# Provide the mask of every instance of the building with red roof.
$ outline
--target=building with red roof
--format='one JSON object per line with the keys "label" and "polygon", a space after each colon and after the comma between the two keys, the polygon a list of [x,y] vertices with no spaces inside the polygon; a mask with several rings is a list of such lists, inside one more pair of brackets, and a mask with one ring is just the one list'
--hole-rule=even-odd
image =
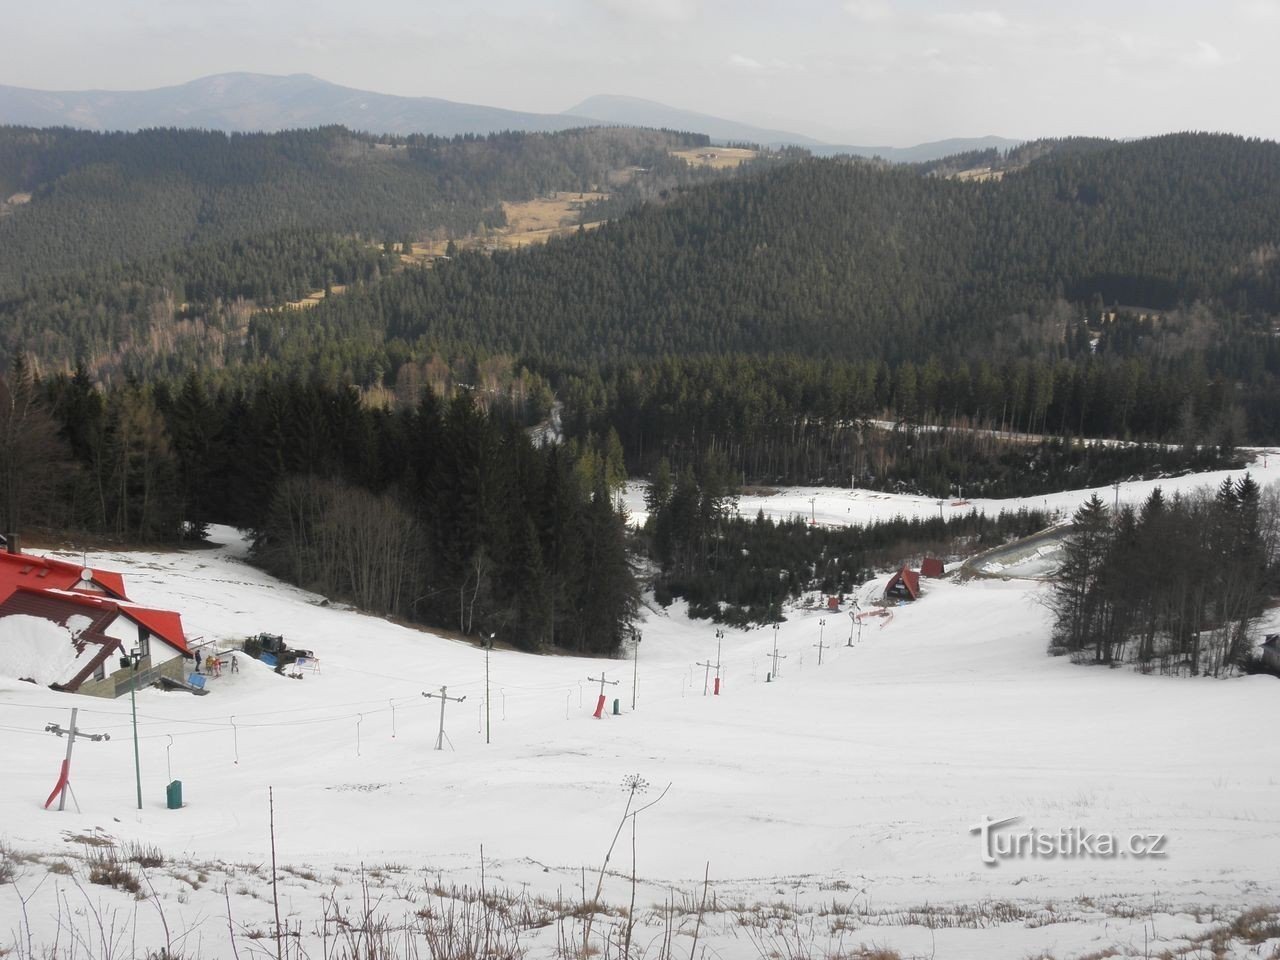
{"label": "building with red roof", "polygon": [[884,592],[885,600],[917,600],[920,595],[919,574],[907,566],[903,566],[887,583]]}
{"label": "building with red roof", "polygon": [[[179,613],[140,606],[128,600],[122,574],[87,568],[64,560],[18,553],[0,553],[0,663],[5,659],[5,645],[24,650],[26,666],[41,648],[47,652],[44,678],[54,689],[111,697],[126,693],[135,683],[140,686],[165,678],[183,682],[190,649]],[[119,666],[121,657],[138,652],[138,665]],[[39,620],[60,628],[61,635],[40,627]],[[71,649],[49,649],[49,643],[69,645]]]}

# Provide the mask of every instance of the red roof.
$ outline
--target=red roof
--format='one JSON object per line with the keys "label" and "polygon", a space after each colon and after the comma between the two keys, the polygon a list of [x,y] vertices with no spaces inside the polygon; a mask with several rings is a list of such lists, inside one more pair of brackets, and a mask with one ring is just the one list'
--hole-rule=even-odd
{"label": "red roof", "polygon": [[940,577],[944,575],[945,570],[944,565],[941,559],[934,557],[925,557],[922,562],[920,571],[921,575],[928,577]]}
{"label": "red roof", "polygon": [[903,586],[912,600],[918,599],[920,595],[919,580],[919,573],[905,566],[886,583],[885,592],[886,597],[899,583]]}
{"label": "red roof", "polygon": [[[128,602],[118,601],[98,595],[68,591],[35,589],[35,592],[88,607],[116,610],[174,648],[184,653],[190,653],[179,613],[143,607]],[[21,592],[27,592],[33,588],[21,587]]]}
{"label": "red roof", "polygon": [[[0,552],[0,602],[6,599],[20,586],[36,589],[55,589],[101,596],[96,590],[85,589],[83,575],[85,568],[80,565],[56,558]],[[90,578],[88,582],[103,590],[106,596],[127,600],[123,577],[118,573],[89,569]]]}
{"label": "red roof", "polygon": [[150,632],[184,653],[190,653],[179,613],[169,611],[140,607],[130,604],[121,604],[120,609],[127,616],[141,624]]}
{"label": "red roof", "polygon": [[84,606],[119,611],[174,648],[184,653],[189,651],[180,615],[174,612],[138,606],[128,602],[123,577],[120,573],[90,569],[88,582],[101,590],[86,588],[85,567],[57,558],[0,552],[0,605],[19,591],[41,593]]}

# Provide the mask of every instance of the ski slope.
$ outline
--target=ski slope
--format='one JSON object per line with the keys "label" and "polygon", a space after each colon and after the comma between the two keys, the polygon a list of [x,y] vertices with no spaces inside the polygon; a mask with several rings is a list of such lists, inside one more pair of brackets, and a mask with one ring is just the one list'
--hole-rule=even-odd
{"label": "ski slope", "polygon": [[[1118,485],[1066,491],[1035,497],[998,499],[984,498],[934,498],[854,488],[822,487],[791,487],[769,488],[777,492],[748,493],[738,497],[737,513],[753,519],[761,510],[767,518],[779,520],[797,517],[830,526],[863,525],[900,517],[948,517],[978,510],[992,515],[1022,507],[1042,509],[1067,517],[1095,492],[1109,506],[1126,503],[1138,505],[1158,486],[1166,496],[1203,487],[1215,488],[1225,477],[1239,478],[1247,472],[1263,487],[1280,480],[1280,450],[1269,448],[1250,448],[1241,452],[1253,458],[1245,469],[1207,472],[1165,479],[1125,481]],[[643,524],[647,516],[644,499],[647,483],[635,480],[626,487],[625,503],[633,523]]]}
{"label": "ski slope", "polygon": [[[319,669],[289,680],[242,656],[240,672],[209,680],[209,696],[142,690],[137,699],[143,810],[136,810],[129,702],[75,697],[0,677],[0,842],[38,858],[0,891],[0,937],[30,921],[39,941],[52,942],[71,879],[47,872],[48,863],[85,854],[82,838],[97,835],[158,846],[173,863],[150,873],[168,928],[194,931],[204,957],[230,956],[226,912],[245,928],[266,924],[272,910],[262,864],[269,861],[268,788],[273,790],[284,921],[298,924],[314,956],[325,894],[352,895],[360,866],[378,869],[387,909],[410,911],[429,883],[477,883],[482,859],[489,888],[554,898],[589,896],[625,805],[624,778],[637,774],[651,784],[643,799],[665,797],[637,818],[638,908],[698,897],[705,871],[715,900],[701,934],[713,957],[753,957],[782,949],[785,925],[753,927],[743,917],[808,917],[808,934],[827,954],[875,943],[914,957],[1072,957],[1116,946],[1139,957],[1149,935],[1174,946],[1211,928],[1211,914],[1280,901],[1280,685],[1273,678],[1175,679],[1081,667],[1047,656],[1046,585],[1028,580],[925,581],[925,597],[855,628],[846,613],[796,607],[776,632],[780,676],[770,683],[774,629],[728,630],[721,651],[723,695],[703,696],[705,670],[693,664],[718,656],[714,624],[687,619],[680,606],[645,611],[638,657],[606,660],[491,652],[486,744],[484,650],[333,605],[249,567],[237,532],[216,529],[217,548],[179,553],[90,553],[89,565],[122,571],[137,602],[182,611],[189,636],[224,644],[266,630],[319,654]],[[974,824],[1012,815],[1035,827],[1165,835],[1168,855],[1158,859],[1020,858],[984,865]],[[43,727],[66,722],[74,705],[85,731],[111,733],[109,742],[78,742],[70,778],[82,812],[43,810],[66,745]],[[937,507],[935,502],[828,491],[818,519]],[[136,911],[132,895],[92,886],[82,896],[158,937],[158,910]],[[441,702],[421,696],[443,687],[466,701],[446,705],[445,728],[452,749],[435,751]],[[602,670],[621,715],[592,718]],[[624,875],[606,877],[604,900],[625,905],[630,889]],[[530,955],[554,955],[555,930],[530,933]],[[172,777],[183,780],[186,807],[166,810],[164,787]],[[956,920],[999,904],[1015,918],[968,924]],[[767,498],[776,511],[808,505],[804,489]],[[630,843],[621,844],[610,869],[630,871]],[[646,944],[660,934],[660,921],[645,913]],[[684,914],[680,941],[690,950],[692,918]],[[866,608],[882,586],[872,581],[860,591]],[[24,921],[18,898],[36,888]],[[1057,496],[1066,510],[1086,492]],[[947,921],[920,921],[925,905]],[[181,877],[209,875],[196,889]],[[1276,470],[1253,470],[1264,485]],[[1137,483],[1121,496],[1145,496]]]}

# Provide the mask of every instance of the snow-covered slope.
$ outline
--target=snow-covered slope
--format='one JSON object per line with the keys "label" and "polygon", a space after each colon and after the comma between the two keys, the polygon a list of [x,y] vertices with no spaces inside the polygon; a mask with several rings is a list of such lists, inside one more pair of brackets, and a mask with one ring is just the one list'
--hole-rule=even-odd
{"label": "snow-covered slope", "polygon": [[[228,956],[222,882],[228,882],[237,923],[263,923],[270,910],[257,866],[268,858],[267,793],[274,788],[278,858],[292,868],[284,913],[312,930],[330,879],[363,863],[403,878],[408,911],[424,878],[474,879],[483,845],[488,884],[552,897],[589,887],[623,811],[623,778],[638,774],[667,795],[638,819],[640,905],[696,892],[708,864],[720,919],[705,931],[719,956],[758,956],[735,917],[775,901],[822,920],[818,937],[835,937],[833,902],[857,905],[848,944],[879,942],[916,955],[996,957],[1051,950],[1060,958],[1142,938],[1156,916],[1163,935],[1207,929],[1208,911],[1280,898],[1280,686],[1272,677],[1191,681],[1080,667],[1046,656],[1045,585],[1029,581],[928,582],[921,602],[866,621],[859,644],[846,613],[796,609],[777,632],[781,676],[769,683],[774,630],[729,631],[722,645],[723,696],[703,696],[704,661],[717,655],[714,625],[688,620],[678,608],[647,613],[637,662],[492,652],[487,712],[482,649],[333,606],[250,568],[234,531],[218,530],[218,550],[92,555],[90,564],[124,572],[138,602],[182,611],[189,635],[222,642],[269,630],[319,654],[319,669],[289,680],[242,656],[238,673],[210,679],[207,697],[147,690],[137,697],[144,807],[135,809],[129,701],[95,701],[0,678],[0,841],[44,857],[83,850],[72,838],[101,834],[148,843],[201,866],[155,872],[170,927],[201,927],[205,956]],[[973,826],[984,817],[1021,817],[1022,828],[1166,835],[1168,855],[1160,858],[1018,858],[984,866]],[[43,811],[66,744],[43,731],[47,722],[66,723],[73,705],[85,730],[112,734],[109,742],[77,744],[71,781],[83,813]],[[929,903],[953,918],[972,906],[1013,902],[1023,919],[938,929],[909,911]],[[56,924],[53,892],[69,881],[52,875],[27,909],[47,943]],[[36,864],[17,887],[0,887],[0,927],[19,929],[18,900],[48,869]],[[435,751],[440,701],[421,696],[444,687],[466,701],[447,705],[446,731],[454,750]],[[622,713],[592,719],[602,671]],[[187,807],[167,811],[164,788],[170,778],[182,779]],[[214,878],[192,889],[171,877],[199,870]],[[612,876],[604,897],[626,902],[626,882]],[[770,501],[808,505],[806,492],[787,491]],[[629,853],[617,852],[613,866],[628,869]],[[551,953],[554,932],[534,941]]]}
{"label": "snow-covered slope", "polygon": [[[1000,499],[934,498],[881,492],[858,488],[814,487],[782,487],[763,492],[750,492],[738,498],[738,513],[753,518],[759,510],[772,519],[799,517],[834,526],[868,523],[902,517],[950,516],[976,509],[992,514],[1022,506],[1050,510],[1067,516],[1095,492],[1109,506],[1116,502],[1138,504],[1148,497],[1153,489],[1159,486],[1165,495],[1205,487],[1215,488],[1225,477],[1239,478],[1247,472],[1263,487],[1280,480],[1280,450],[1256,448],[1247,452],[1254,458],[1246,469],[1208,472],[1158,480],[1121,482],[1118,486],[1065,491],[1036,497]],[[634,523],[642,523],[647,515],[644,500],[645,482],[632,482],[627,489],[626,504]]]}

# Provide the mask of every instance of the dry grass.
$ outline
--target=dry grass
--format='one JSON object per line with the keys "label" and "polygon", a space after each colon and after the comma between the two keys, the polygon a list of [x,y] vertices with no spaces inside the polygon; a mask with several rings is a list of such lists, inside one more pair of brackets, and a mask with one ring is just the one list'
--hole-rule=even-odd
{"label": "dry grass", "polygon": [[[576,230],[582,208],[589,202],[607,198],[608,193],[563,191],[550,194],[530,201],[512,202],[504,201],[502,205],[507,218],[507,226],[491,231],[486,236],[472,235],[451,240],[457,249],[514,249],[544,243],[552,237],[568,234]],[[412,243],[412,253],[404,258],[414,263],[428,263],[444,254],[450,242],[447,238]],[[595,229],[599,222],[581,224],[586,229]]]}
{"label": "dry grass", "polygon": [[156,868],[164,865],[165,859],[163,852],[157,846],[133,842],[123,844],[120,855],[123,860],[134,863],[145,868]]}
{"label": "dry grass", "polygon": [[1004,170],[993,170],[989,167],[983,167],[955,172],[947,178],[961,181],[976,182],[998,181],[1003,178]]}
{"label": "dry grass", "polygon": [[[313,307],[324,301],[326,297],[325,291],[321,289],[311,293],[306,297],[299,300],[286,303],[285,307],[291,309],[305,309]],[[330,295],[340,295],[347,289],[346,285],[334,284],[330,288]]]}
{"label": "dry grass", "polygon": [[720,147],[703,147],[672,151],[672,155],[683,159],[692,166],[704,166],[716,169],[725,169],[734,168],[758,156],[758,151],[744,148]]}
{"label": "dry grass", "polygon": [[141,880],[127,860],[120,859],[113,848],[92,850],[87,861],[89,869],[88,877],[89,883],[107,886],[137,895],[141,892]]}

